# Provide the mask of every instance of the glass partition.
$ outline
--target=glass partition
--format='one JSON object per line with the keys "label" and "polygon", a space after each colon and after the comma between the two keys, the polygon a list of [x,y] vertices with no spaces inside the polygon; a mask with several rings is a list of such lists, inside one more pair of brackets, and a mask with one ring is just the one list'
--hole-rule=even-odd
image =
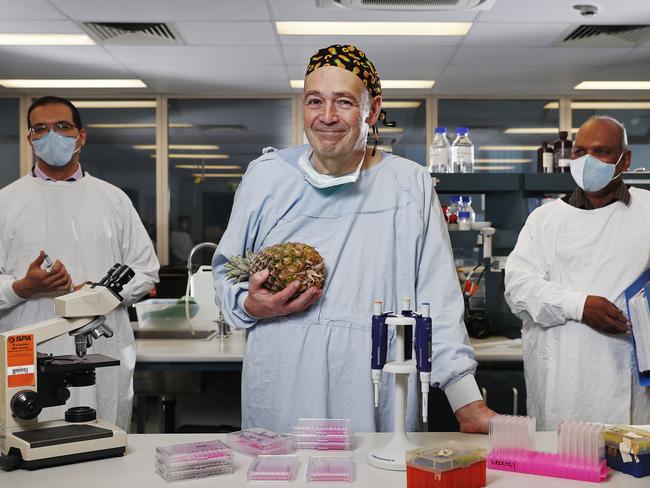
{"label": "glass partition", "polygon": [[543,100],[508,99],[439,99],[438,104],[438,125],[447,128],[451,143],[458,127],[469,127],[469,137],[474,146],[475,158],[475,172],[493,172],[524,173],[537,171],[536,150],[545,141],[551,143],[557,138],[559,129],[559,110],[557,101]]}
{"label": "glass partition", "polygon": [[[227,226],[235,191],[249,162],[260,156],[264,147],[284,148],[291,145],[292,121],[290,99],[223,99],[172,99],[168,101],[169,113],[169,183],[170,205],[170,265],[185,265],[193,244],[205,241],[218,243]],[[208,262],[212,252],[208,251],[202,256],[197,256],[197,262]]]}
{"label": "glass partition", "polygon": [[0,164],[0,188],[4,187],[18,178],[20,173],[20,155],[19,124],[26,124],[26,121],[19,120],[19,99],[0,98],[0,153],[2,157]]}

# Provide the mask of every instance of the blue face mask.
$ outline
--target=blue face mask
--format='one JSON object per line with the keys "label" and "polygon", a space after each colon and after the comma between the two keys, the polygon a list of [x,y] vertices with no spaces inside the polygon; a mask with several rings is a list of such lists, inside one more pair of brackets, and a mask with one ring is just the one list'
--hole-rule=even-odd
{"label": "blue face mask", "polygon": [[622,173],[614,177],[616,167],[621,160],[624,153],[622,153],[615,164],[607,163],[600,160],[589,154],[570,161],[570,167],[571,173],[578,186],[586,192],[595,192],[604,188],[612,180],[619,177]]}
{"label": "blue face mask", "polygon": [[78,138],[66,137],[51,129],[48,134],[38,139],[32,141],[35,154],[42,160],[49,165],[55,167],[63,167],[69,163],[76,151],[76,143]]}

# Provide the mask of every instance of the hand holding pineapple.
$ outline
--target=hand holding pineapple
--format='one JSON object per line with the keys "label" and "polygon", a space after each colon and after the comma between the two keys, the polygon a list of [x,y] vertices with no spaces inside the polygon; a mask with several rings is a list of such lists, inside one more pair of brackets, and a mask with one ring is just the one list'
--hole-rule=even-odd
{"label": "hand holding pineapple", "polygon": [[252,316],[259,319],[276,317],[288,315],[308,309],[314,303],[322,296],[322,290],[312,286],[296,297],[292,298],[301,286],[299,281],[295,281],[291,283],[283,290],[276,293],[272,293],[263,286],[269,277],[269,270],[265,269],[252,275],[249,281],[249,293],[244,303],[244,307],[247,313]]}
{"label": "hand holding pineapple", "polygon": [[254,255],[248,250],[245,256],[233,256],[225,266],[228,271],[227,277],[237,282],[249,279],[249,294],[244,304],[247,314],[260,319],[282,316],[306,310],[322,295],[322,286],[326,276],[326,271],[322,257],[315,248],[303,243],[290,242],[277,244],[263,249]]}

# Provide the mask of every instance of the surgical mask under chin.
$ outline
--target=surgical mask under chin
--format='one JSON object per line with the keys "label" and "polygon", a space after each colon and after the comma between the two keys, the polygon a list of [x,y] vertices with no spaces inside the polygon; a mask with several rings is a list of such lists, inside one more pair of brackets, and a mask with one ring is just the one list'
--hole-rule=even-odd
{"label": "surgical mask under chin", "polygon": [[606,187],[608,183],[619,176],[614,177],[615,169],[624,154],[622,153],[615,164],[607,163],[600,160],[589,154],[571,161],[570,166],[571,174],[578,186],[586,192],[596,192]]}
{"label": "surgical mask under chin", "polygon": [[301,155],[298,162],[299,167],[303,174],[305,179],[313,186],[320,189],[327,188],[344,184],[356,182],[359,176],[365,157],[365,152],[354,172],[339,176],[328,175],[320,173],[315,170],[310,160],[311,155],[313,151],[310,149]]}
{"label": "surgical mask under chin", "polygon": [[78,151],[75,146],[78,138],[66,137],[51,129],[48,134],[32,142],[35,154],[42,160],[49,165],[55,167],[62,167],[68,164],[72,158],[74,153]]}

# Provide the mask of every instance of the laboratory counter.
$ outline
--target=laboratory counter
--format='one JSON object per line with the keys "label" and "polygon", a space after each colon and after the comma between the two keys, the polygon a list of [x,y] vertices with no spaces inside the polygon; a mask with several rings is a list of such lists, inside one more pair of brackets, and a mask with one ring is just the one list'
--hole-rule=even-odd
{"label": "laboratory counter", "polygon": [[[234,460],[235,471],[231,474],[222,475],[201,479],[167,483],[154,472],[154,459],[155,447],[159,446],[213,439],[225,440],[225,434],[135,434],[128,437],[129,444],[126,456],[33,471],[20,470],[0,473],[0,486],[16,488],[55,488],[72,485],[99,488],[138,488],[158,486],[209,487],[231,488],[261,486],[263,482],[246,482],[246,472],[253,457],[236,453]],[[378,486],[393,488],[406,487],[406,476],[404,472],[381,470],[367,465],[366,458],[369,451],[386,443],[392,434],[359,434],[357,450],[336,452],[301,450],[297,451],[300,460],[295,480],[291,482],[273,482],[266,485],[295,487],[334,486],[344,487],[348,483],[307,483],[305,477],[309,455],[353,456],[355,463],[355,481],[350,485],[361,488],[374,488]],[[491,488],[521,488],[590,487],[599,486],[593,483],[487,470],[487,486]],[[489,440],[488,435],[471,435],[456,433],[415,433],[410,435],[413,441],[424,446],[447,440],[457,440],[487,448]],[[648,487],[648,479],[638,479],[613,470],[606,483],[606,488],[631,487]],[[537,434],[536,445],[538,449],[552,450],[556,441],[556,433],[546,432]]]}
{"label": "laboratory counter", "polygon": [[[243,361],[245,349],[245,331],[235,330],[228,338],[215,338],[208,340],[137,340],[137,363],[202,363],[211,362],[234,363]],[[521,339],[509,339],[499,336],[495,336],[484,339],[471,339],[470,341],[475,350],[477,362],[496,361],[511,362],[522,361],[522,348]]]}

